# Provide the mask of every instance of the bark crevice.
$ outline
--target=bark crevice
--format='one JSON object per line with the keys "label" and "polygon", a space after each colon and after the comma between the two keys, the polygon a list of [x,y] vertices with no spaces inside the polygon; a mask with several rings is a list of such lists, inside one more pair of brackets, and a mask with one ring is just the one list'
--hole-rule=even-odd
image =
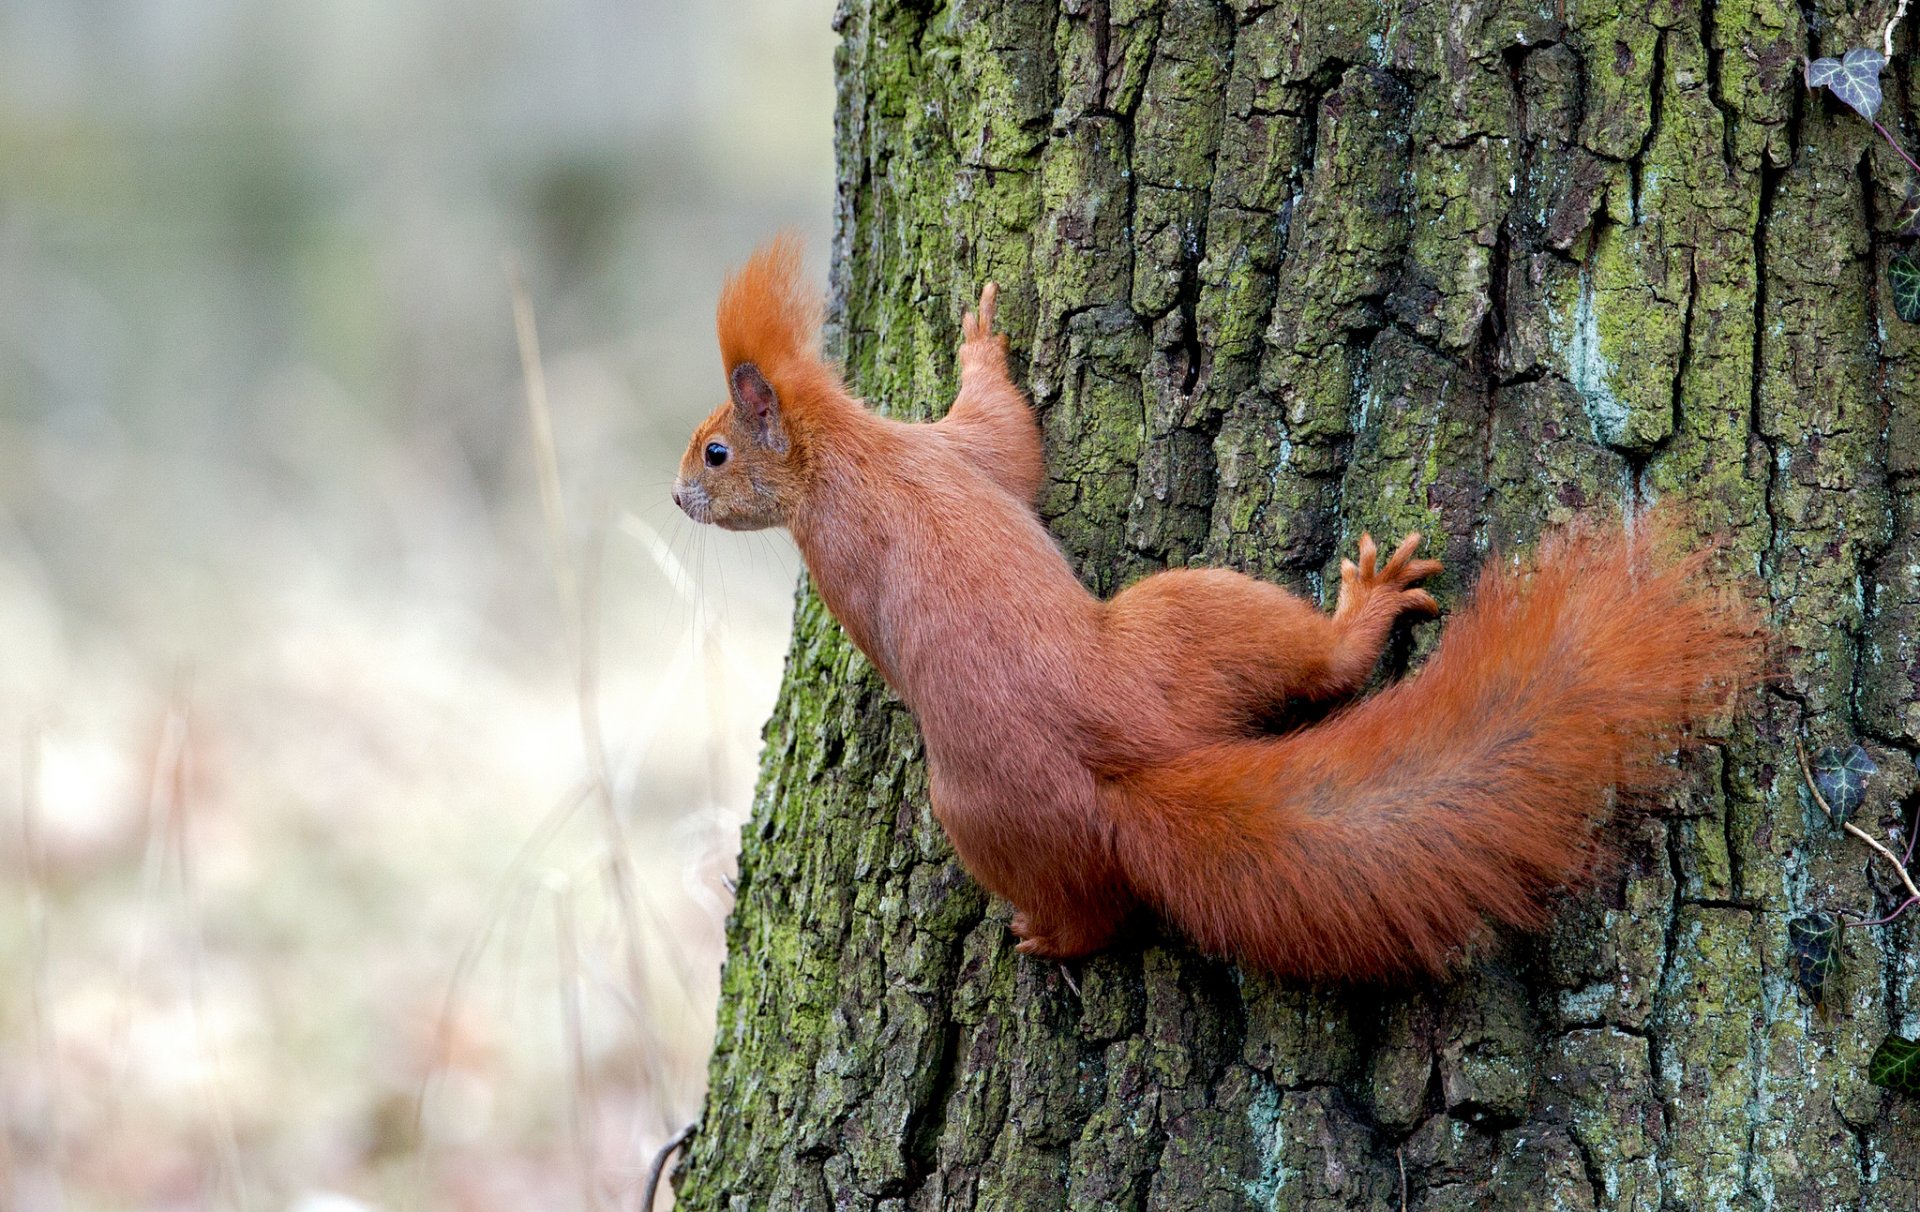
{"label": "bark crevice", "polygon": [[[1824,1012],[1803,1004],[1784,961],[1785,922],[1798,912],[1875,897],[1856,850],[1799,801],[1791,743],[1865,735],[1901,804],[1920,787],[1920,510],[1920,339],[1890,312],[1865,128],[1804,92],[1798,58],[1871,22],[1819,0],[1577,6],[1216,3],[1212,0],[965,0],[945,6],[842,0],[833,335],[856,390],[898,415],[936,415],[951,391],[957,310],[991,275],[1042,416],[1050,461],[1042,513],[1089,584],[1105,592],[1155,568],[1204,556],[1319,594],[1356,536],[1421,530],[1449,568],[1437,591],[1456,607],[1480,561],[1579,513],[1678,500],[1773,611],[1784,675],[1717,731],[1669,806],[1613,826],[1624,857],[1604,891],[1572,897],[1545,936],[1490,938],[1452,983],[1406,991],[1289,989],[1194,953],[1152,929],[1064,978],[1013,954],[1006,915],[963,876],[928,811],[912,728],[810,594],[802,602],[732,921],[706,1122],[682,1165],[687,1208],[1342,1210],[1397,1206],[1402,1160],[1414,1209],[1498,1212],[1553,1206],[1642,1211],[1920,1205],[1914,1111],[1864,1083],[1864,1058],[1888,1027],[1911,1019],[1920,968],[1904,928],[1854,931]],[[1400,651],[1410,664],[1433,642],[1429,627]]]}

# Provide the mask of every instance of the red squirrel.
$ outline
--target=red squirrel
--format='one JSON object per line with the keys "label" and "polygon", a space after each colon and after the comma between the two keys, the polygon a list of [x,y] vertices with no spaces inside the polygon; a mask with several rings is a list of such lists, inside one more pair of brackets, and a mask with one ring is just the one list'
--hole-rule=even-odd
{"label": "red squirrel", "polygon": [[[992,282],[962,322],[959,394],[942,420],[908,424],[870,413],[818,352],[819,297],[803,287],[799,245],[785,238],[762,249],[723,288],[716,324],[731,396],[693,432],[672,496],[695,521],[733,529],[788,528],[824,603],[915,716],[923,734],[933,809],[967,870],[1012,905],[1019,952],[1066,960],[1102,949],[1139,904],[1157,911],[1200,948],[1279,975],[1323,983],[1444,973],[1489,922],[1538,928],[1556,890],[1591,877],[1614,796],[1669,786],[1675,773],[1659,759],[1684,741],[1682,726],[1719,708],[1758,672],[1761,631],[1750,609],[1705,587],[1701,556],[1661,557],[1653,540],[1584,522],[1547,537],[1526,566],[1489,565],[1419,672],[1357,702],[1397,618],[1438,613],[1420,582],[1441,570],[1410,534],[1385,559],[1363,534],[1330,615],[1281,588],[1226,569],[1177,569],[1146,577],[1103,602],[1083,587],[1034,509],[1043,476],[1042,438],[1024,392],[1010,379]],[[1339,705],[1322,721],[1276,736],[1264,727],[1286,702]]]}

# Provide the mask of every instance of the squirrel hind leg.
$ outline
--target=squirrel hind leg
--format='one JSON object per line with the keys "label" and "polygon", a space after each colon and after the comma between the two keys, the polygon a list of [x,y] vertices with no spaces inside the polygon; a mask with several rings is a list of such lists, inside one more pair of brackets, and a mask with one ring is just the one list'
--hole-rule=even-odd
{"label": "squirrel hind leg", "polygon": [[1114,663],[1165,694],[1168,714],[1201,741],[1223,739],[1264,731],[1305,704],[1328,706],[1357,694],[1371,675],[1394,622],[1403,615],[1429,616],[1437,609],[1431,596],[1413,585],[1440,569],[1436,561],[1412,559],[1411,539],[1382,565],[1370,541],[1361,550],[1364,567],[1353,564],[1342,591],[1342,607],[1332,616],[1281,587],[1224,569],[1179,569],[1151,576],[1120,592],[1107,606]]}

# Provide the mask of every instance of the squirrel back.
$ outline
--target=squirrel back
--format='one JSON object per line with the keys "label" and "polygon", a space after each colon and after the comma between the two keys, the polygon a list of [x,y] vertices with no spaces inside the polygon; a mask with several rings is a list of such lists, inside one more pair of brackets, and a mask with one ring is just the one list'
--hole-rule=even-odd
{"label": "squirrel back", "polygon": [[1284,736],[1225,741],[1104,786],[1121,859],[1138,891],[1202,946],[1278,973],[1313,978],[1380,979],[1415,971],[1442,972],[1489,920],[1532,929],[1547,920],[1552,892],[1590,879],[1607,855],[1602,826],[1617,796],[1634,801],[1673,784],[1679,773],[1662,755],[1703,741],[1681,727],[1723,706],[1729,693],[1760,675],[1763,630],[1749,609],[1704,584],[1701,553],[1671,560],[1657,553],[1666,524],[1657,514],[1630,535],[1582,523],[1546,538],[1530,565],[1511,571],[1489,563],[1468,605],[1452,617],[1434,654],[1416,674],[1311,726]]}

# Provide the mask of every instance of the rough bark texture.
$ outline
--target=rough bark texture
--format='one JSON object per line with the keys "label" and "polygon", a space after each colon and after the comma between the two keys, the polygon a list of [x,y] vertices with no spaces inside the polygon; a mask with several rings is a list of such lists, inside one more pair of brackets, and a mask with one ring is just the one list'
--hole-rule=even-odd
{"label": "rough bark texture", "polygon": [[[992,276],[1044,422],[1052,474],[1043,510],[1078,569],[1102,593],[1166,564],[1225,562],[1316,595],[1360,534],[1423,530],[1451,566],[1439,589],[1454,602],[1479,560],[1577,512],[1678,497],[1770,594],[1787,674],[1737,717],[1666,812],[1617,827],[1626,861],[1604,888],[1570,901],[1549,936],[1498,941],[1452,984],[1401,992],[1288,989],[1154,938],[1084,964],[1076,995],[1056,967],[1015,956],[1006,917],[959,869],[929,811],[914,726],[811,595],[802,594],[786,689],[768,728],[762,795],[745,835],[707,1110],[682,1172],[682,1204],[698,1209],[1374,1209],[1464,1209],[1894,1208],[1920,1206],[1920,1113],[1865,1082],[1863,1062],[1886,1030],[1920,1022],[1910,925],[1854,931],[1824,1012],[1799,996],[1785,960],[1786,921],[1808,907],[1871,905],[1886,880],[1798,796],[1792,742],[1863,739],[1884,771],[1863,818],[1877,832],[1900,819],[1920,738],[1919,330],[1895,319],[1883,278],[1903,170],[1862,121],[1799,86],[1798,57],[1879,43],[1884,12],[1758,0],[1437,3],[977,0],[946,6],[843,0],[834,330],[855,390],[904,416],[945,408],[961,306]],[[1904,79],[1890,75],[1885,118],[1914,142]]]}

